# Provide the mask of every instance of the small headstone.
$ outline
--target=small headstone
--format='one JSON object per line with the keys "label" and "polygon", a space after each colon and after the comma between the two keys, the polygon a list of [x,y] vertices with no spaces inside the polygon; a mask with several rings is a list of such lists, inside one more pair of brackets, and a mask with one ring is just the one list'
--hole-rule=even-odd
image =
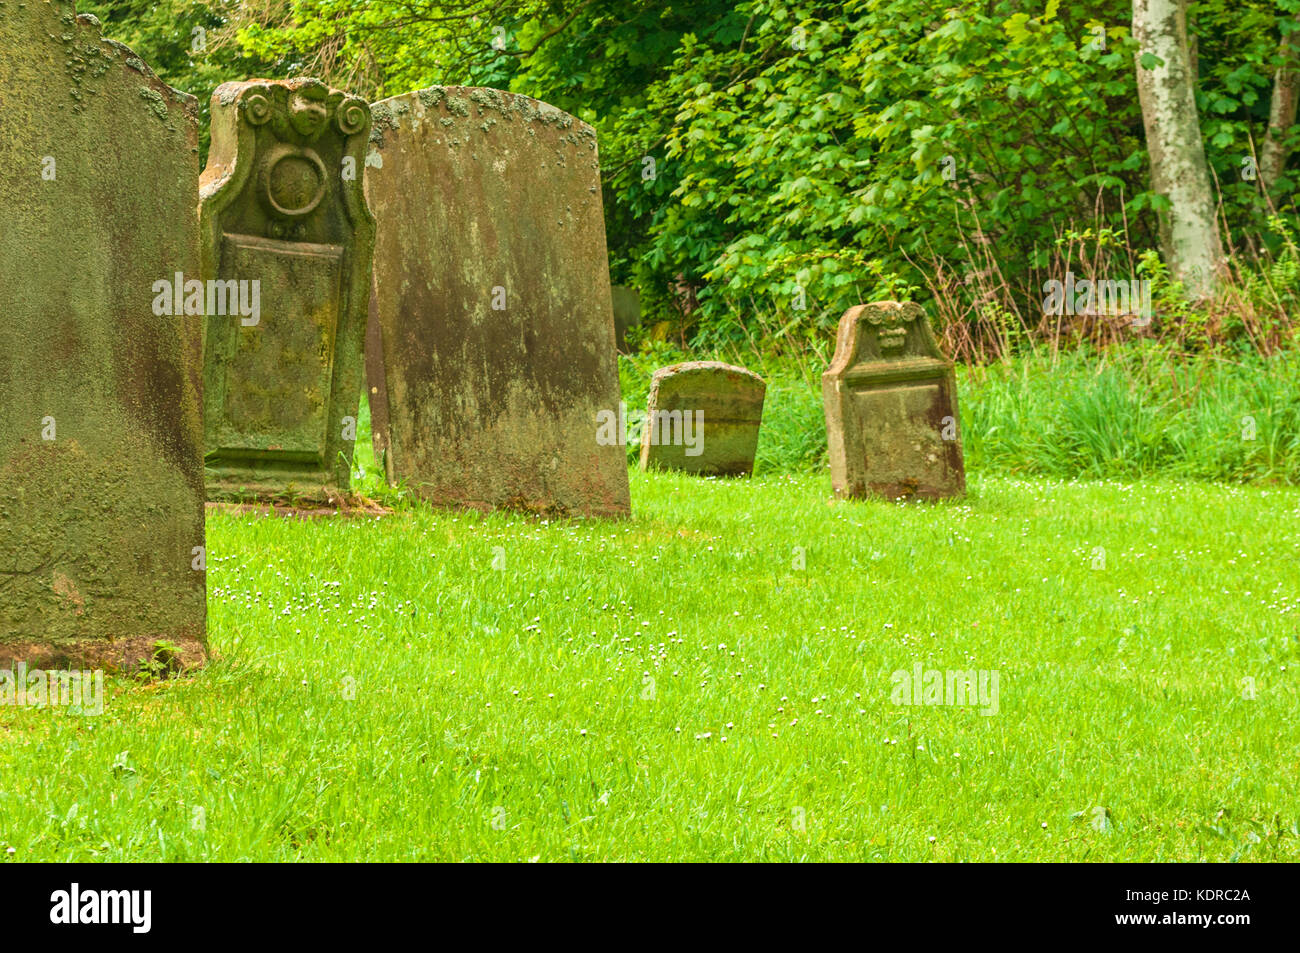
{"label": "small headstone", "polygon": [[616,335],[616,344],[620,352],[627,352],[626,333],[633,327],[639,326],[641,317],[639,293],[631,286],[613,285],[612,290],[612,301]]}
{"label": "small headstone", "polygon": [[939,350],[923,309],[916,303],[880,302],[852,307],[840,318],[835,355],[823,378],[823,394],[833,486],[837,496],[859,498],[872,494],[888,498],[939,498],[964,493],[965,482],[954,371]]}
{"label": "small headstone", "polygon": [[484,88],[434,87],[387,99],[373,106],[374,128],[366,188],[378,222],[373,319],[366,359],[376,455],[384,455],[387,476],[432,503],[480,508],[508,507],[555,515],[625,516],[631,509],[623,434],[616,433],[620,402],[596,141],[592,128],[556,108],[523,96]]}
{"label": "small headstone", "polygon": [[642,430],[641,469],[676,470],[705,475],[748,476],[752,474],[766,388],[762,378],[747,369],[720,362],[704,361],[681,363],[658,369],[653,375],[647,411]]}
{"label": "small headstone", "polygon": [[103,38],[97,19],[76,15],[71,3],[0,3],[0,277],[5,312],[0,324],[0,670],[26,664],[29,688],[34,669],[78,667],[134,670],[139,662],[163,655],[168,663],[195,664],[204,659],[206,609],[201,384],[201,318],[184,315],[170,294],[176,272],[197,278],[197,102],[165,85],[127,47]]}
{"label": "small headstone", "polygon": [[311,79],[228,83],[215,90],[211,106],[212,148],[201,182],[203,277],[226,291],[226,307],[209,308],[205,357],[205,389],[208,492],[214,500],[231,496],[317,498],[348,489],[363,373],[363,352],[375,225],[364,199],[363,183],[371,119],[368,103]]}

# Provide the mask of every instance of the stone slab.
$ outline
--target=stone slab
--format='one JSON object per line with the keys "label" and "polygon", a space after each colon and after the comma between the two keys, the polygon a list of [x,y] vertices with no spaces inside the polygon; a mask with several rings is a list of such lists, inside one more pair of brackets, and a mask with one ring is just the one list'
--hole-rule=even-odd
{"label": "stone slab", "polygon": [[97,19],[76,14],[72,3],[32,0],[0,4],[0,272],[6,313],[0,325],[0,668],[84,666],[131,670],[163,644],[182,665],[203,660],[206,621],[200,320],[161,306],[155,284],[199,271],[197,101],[168,87],[129,49],[104,37]]}
{"label": "stone slab", "polygon": [[621,517],[631,510],[625,452],[619,444],[598,439],[600,416],[620,411],[616,356],[595,132],[587,125],[543,102],[493,89],[434,86],[376,103],[366,190],[378,221],[373,322],[368,334],[367,370],[375,450],[391,482],[401,481],[430,503],[487,509],[504,507],[554,515]]}
{"label": "stone slab", "polygon": [[[202,280],[235,283],[242,308],[209,308],[205,351],[206,444],[210,499],[325,499],[349,488],[363,370],[363,348],[375,227],[363,195],[364,164],[370,127],[369,104],[315,80],[253,80],[219,86],[212,98],[212,146],[201,182]],[[251,297],[257,308],[242,307]]]}
{"label": "stone slab", "polygon": [[612,302],[616,333],[616,344],[620,352],[627,353],[626,335],[629,330],[640,325],[641,319],[640,293],[634,288],[615,284],[612,288]]}

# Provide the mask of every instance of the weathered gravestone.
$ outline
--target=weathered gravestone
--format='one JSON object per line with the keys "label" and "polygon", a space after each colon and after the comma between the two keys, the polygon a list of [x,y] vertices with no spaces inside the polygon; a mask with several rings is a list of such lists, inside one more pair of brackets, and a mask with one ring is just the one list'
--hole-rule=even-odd
{"label": "weathered gravestone", "polygon": [[892,498],[936,498],[964,493],[965,479],[958,421],[956,386],[952,367],[939,350],[922,307],[914,303],[881,302],[851,307],[840,319],[835,355],[823,378],[823,395],[833,486],[838,496],[858,498],[871,494]]}
{"label": "weathered gravestone", "polygon": [[197,274],[197,102],[167,87],[128,48],[103,38],[97,19],[76,15],[70,2],[0,3],[0,295],[5,307],[0,329],[0,668],[76,665],[130,669],[162,648],[183,665],[204,659],[205,585],[201,385],[201,324],[161,304],[155,285],[169,286],[175,273]]}
{"label": "weathered gravestone", "polygon": [[631,328],[639,326],[641,318],[640,297],[636,289],[628,286],[615,285],[611,287],[617,349],[622,352],[627,352],[626,335]]}
{"label": "weathered gravestone", "polygon": [[[370,121],[369,104],[311,79],[226,83],[214,92],[211,108],[212,147],[201,181],[202,276],[225,293],[227,307],[208,308],[205,366],[206,438],[209,494],[213,499],[236,495],[317,498],[348,489],[363,371],[363,351],[375,223],[365,203],[362,184]],[[240,308],[228,306],[237,295]]]}
{"label": "weathered gravestone", "polygon": [[704,361],[681,363],[658,369],[653,375],[646,417],[642,427],[641,468],[677,470],[708,475],[747,476],[752,473],[762,414],[766,385],[760,376],[746,369],[720,362]]}
{"label": "weathered gravestone", "polygon": [[622,435],[602,439],[600,418],[619,415],[619,392],[596,142],[593,129],[564,112],[526,97],[484,88],[434,87],[385,100],[373,106],[374,126],[367,192],[378,223],[374,276],[375,292],[366,356],[376,456],[382,455],[390,481],[404,480],[418,495],[434,503],[482,508],[509,507],[554,514],[623,517],[631,507]]}

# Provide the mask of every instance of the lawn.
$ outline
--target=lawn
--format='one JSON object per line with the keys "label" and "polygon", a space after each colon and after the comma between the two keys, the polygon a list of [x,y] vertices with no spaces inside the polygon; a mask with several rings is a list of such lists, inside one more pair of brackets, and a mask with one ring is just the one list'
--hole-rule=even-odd
{"label": "lawn", "polygon": [[[111,678],[102,716],[55,708],[0,708],[0,859],[19,860],[1291,860],[1300,859],[1297,608],[1300,598],[1300,490],[1173,482],[1079,483],[973,474],[967,500],[933,505],[831,502],[825,475],[774,475],[731,482],[632,472],[634,518],[624,522],[563,522],[407,507],[387,516],[312,521],[215,513],[208,516],[210,665],[194,675],[151,683]],[[922,669],[997,672],[997,705],[897,705],[893,672]]]}

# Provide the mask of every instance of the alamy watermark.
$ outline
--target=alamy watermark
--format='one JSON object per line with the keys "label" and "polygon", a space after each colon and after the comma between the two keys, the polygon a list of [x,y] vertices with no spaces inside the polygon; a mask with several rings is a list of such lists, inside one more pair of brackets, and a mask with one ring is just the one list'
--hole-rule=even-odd
{"label": "alamy watermark", "polygon": [[999,671],[978,669],[954,670],[924,669],[922,662],[915,662],[912,671],[896,670],[891,675],[892,684],[891,703],[895,705],[917,705],[980,706],[980,714],[986,716],[996,715],[999,709]]}
{"label": "alamy watermark", "polygon": [[260,280],[210,279],[206,283],[195,279],[186,280],[182,272],[176,272],[173,280],[160,279],[151,286],[155,296],[152,306],[154,316],[222,316],[239,314],[242,326],[256,326],[260,320]]}
{"label": "alamy watermark", "polygon": [[596,443],[601,446],[622,446],[629,442],[639,443],[648,426],[650,444],[658,446],[685,446],[685,456],[692,457],[700,456],[703,452],[704,410],[658,410],[646,416],[639,429],[629,427],[626,403],[620,402],[617,414],[612,410],[600,410],[596,416],[597,424]]}
{"label": "alamy watermark", "polygon": [[50,896],[51,907],[49,918],[53,925],[128,925],[136,935],[150,933],[152,895],[151,890],[104,890],[82,889],[79,883],[73,881],[68,890],[56,890]]}
{"label": "alamy watermark", "polygon": [[1077,280],[1072,272],[1067,271],[1065,281],[1052,279],[1044,283],[1042,291],[1048,296],[1043,300],[1043,312],[1048,315],[1109,316],[1133,316],[1132,327],[1144,327],[1151,323],[1152,311],[1151,285],[1149,279],[1117,280],[1087,279]]}
{"label": "alamy watermark", "polygon": [[42,707],[46,706],[77,707],[86,715],[102,715],[104,706],[103,671],[46,671],[39,669],[28,669],[26,662],[19,661],[15,669],[0,669],[0,705],[14,707]]}

